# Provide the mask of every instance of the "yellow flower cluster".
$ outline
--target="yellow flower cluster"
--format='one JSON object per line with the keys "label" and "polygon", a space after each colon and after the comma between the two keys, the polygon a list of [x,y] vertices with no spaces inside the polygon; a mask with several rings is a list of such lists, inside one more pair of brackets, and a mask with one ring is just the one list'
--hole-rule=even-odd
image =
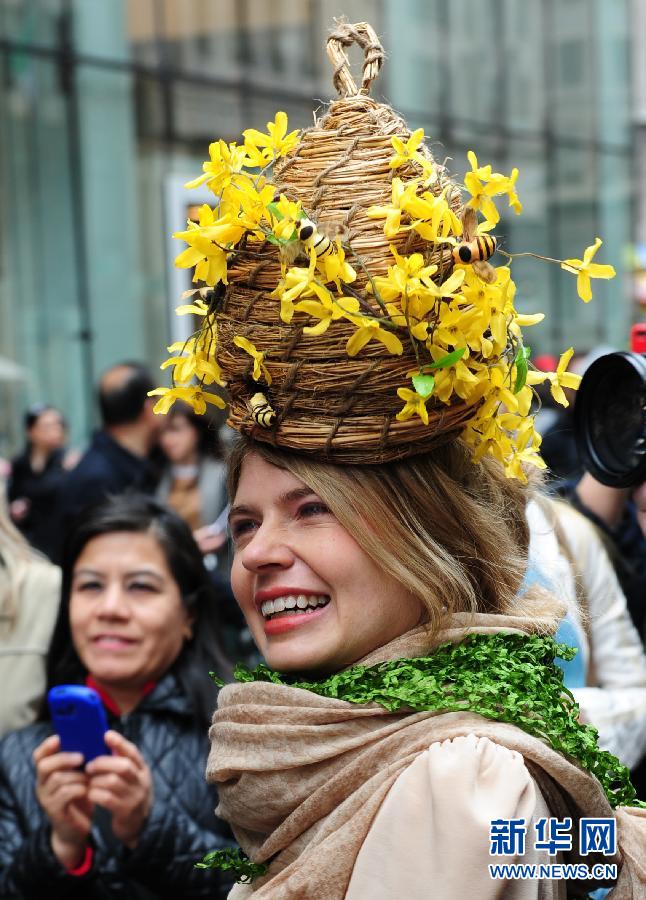
{"label": "yellow flower cluster", "polygon": [[203,318],[203,325],[195,335],[185,342],[179,341],[167,347],[169,353],[176,354],[162,363],[161,369],[172,368],[173,388],[159,387],[149,393],[160,398],[154,406],[154,413],[166,414],[176,400],[187,403],[199,414],[205,414],[208,403],[225,409],[225,402],[219,395],[203,390],[203,386],[215,384],[225,387],[221,371],[215,360],[215,348],[217,336],[217,324],[215,316],[205,301],[198,297],[191,303],[179,306],[176,311],[178,315],[192,314]]}
{"label": "yellow flower cluster", "polygon": [[[198,222],[187,222],[187,230],[174,234],[189,246],[176,258],[176,266],[194,269],[193,279],[216,289],[227,284],[227,265],[239,254],[249,253],[267,240],[280,250],[281,276],[273,294],[280,319],[289,324],[296,314],[308,317],[303,332],[312,337],[322,337],[333,322],[343,319],[355,327],[345,346],[349,357],[357,356],[370,341],[378,341],[394,356],[413,350],[417,365],[397,392],[404,405],[396,417],[403,422],[415,416],[429,424],[429,403],[451,405],[461,401],[475,408],[464,433],[476,461],[490,453],[502,463],[508,475],[526,481],[525,464],[545,467],[539,455],[540,441],[530,412],[536,384],[547,380],[556,402],[568,405],[563,388],[575,388],[580,378],[566,371],[573,350],[565,351],[555,373],[533,372],[521,330],[542,320],[543,315],[520,315],[514,307],[515,291],[509,264],[494,268],[489,265],[486,279],[477,265],[455,262],[448,276],[429,260],[447,255],[456,244],[487,233],[500,218],[494,198],[503,197],[517,214],[523,210],[516,192],[517,168],[508,176],[493,172],[490,165],[480,166],[474,152],[467,154],[471,168],[463,180],[475,226],[467,236],[466,218],[456,216],[454,186],[439,189],[437,168],[420,150],[425,133],[420,128],[405,141],[393,136],[392,170],[413,163],[419,175],[406,179],[393,174],[390,202],[367,209],[368,217],[384,220],[383,231],[390,240],[411,231],[425,242],[424,249],[404,256],[391,244],[392,262],[384,276],[372,277],[350,245],[325,237],[325,252],[316,251],[314,241],[301,238],[302,222],[317,228],[299,204],[278,195],[267,174],[278,158],[292,151],[300,139],[297,131],[288,132],[286,113],[279,112],[263,134],[251,128],[243,133],[244,144],[213,142],[201,176],[186,187],[205,183],[217,198],[216,204],[201,206]],[[158,388],[156,411],[166,412],[175,399],[182,399],[201,412],[208,402],[223,405],[222,399],[201,389],[207,384],[225,385],[215,360],[216,310],[200,298],[177,311],[202,316],[205,325],[187,343],[170,346],[173,356],[161,366],[173,368],[173,388]],[[577,275],[578,294],[587,302],[591,297],[590,278],[612,278],[613,268],[591,263],[601,242],[598,238],[580,259],[548,260]],[[264,356],[248,339],[237,335],[232,343],[253,358],[253,379],[268,386],[272,383]],[[357,289],[358,269],[369,279],[366,289]]]}

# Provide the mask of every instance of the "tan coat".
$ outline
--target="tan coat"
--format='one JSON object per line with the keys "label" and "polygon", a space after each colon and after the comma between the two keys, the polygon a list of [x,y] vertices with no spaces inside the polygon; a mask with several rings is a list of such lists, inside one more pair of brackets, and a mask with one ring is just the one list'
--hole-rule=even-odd
{"label": "tan coat", "polygon": [[[19,575],[20,581],[14,621],[0,614],[0,735],[29,724],[35,720],[46,686],[45,666],[47,654],[59,607],[61,574],[58,568],[46,561],[35,560],[24,563]],[[0,601],[4,601],[9,586],[7,572],[0,559]]]}

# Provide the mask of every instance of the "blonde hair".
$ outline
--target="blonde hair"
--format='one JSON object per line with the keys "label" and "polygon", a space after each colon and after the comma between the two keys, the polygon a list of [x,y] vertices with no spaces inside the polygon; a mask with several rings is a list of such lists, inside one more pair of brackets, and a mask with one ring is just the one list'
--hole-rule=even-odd
{"label": "blonde hair", "polygon": [[241,438],[234,446],[229,459],[229,496],[235,496],[245,456],[255,452],[272,465],[291,472],[313,490],[364,550],[382,568],[421,601],[428,613],[429,628],[435,633],[444,614],[466,611],[521,615],[533,610],[517,596],[526,570],[529,533],[525,515],[528,490],[516,480],[506,478],[500,465],[489,457],[474,465],[470,449],[459,439],[422,456],[371,466],[328,464]]}
{"label": "blonde hair", "polygon": [[45,558],[32,547],[14,525],[9,517],[7,506],[4,496],[0,496],[0,568],[4,568],[7,577],[4,591],[0,591],[0,623],[4,630],[11,629],[15,621],[22,584],[28,566],[35,561],[45,561]]}

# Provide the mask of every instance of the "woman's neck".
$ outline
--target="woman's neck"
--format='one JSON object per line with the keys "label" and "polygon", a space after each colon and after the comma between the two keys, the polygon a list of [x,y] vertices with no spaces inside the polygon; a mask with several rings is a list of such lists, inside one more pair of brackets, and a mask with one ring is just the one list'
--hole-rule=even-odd
{"label": "woman's neck", "polygon": [[36,448],[32,447],[30,454],[30,464],[33,471],[40,472],[45,468],[51,452],[42,448]]}
{"label": "woman's neck", "polygon": [[193,450],[180,459],[174,461],[172,466],[179,467],[189,467],[194,466],[196,467],[199,463],[199,455],[197,450]]}
{"label": "woman's neck", "polygon": [[141,700],[154,686],[154,682],[148,682],[143,685],[134,687],[129,685],[125,686],[101,681],[93,676],[89,676],[90,686],[95,687],[102,696],[104,705],[117,715],[128,715],[137,707]]}

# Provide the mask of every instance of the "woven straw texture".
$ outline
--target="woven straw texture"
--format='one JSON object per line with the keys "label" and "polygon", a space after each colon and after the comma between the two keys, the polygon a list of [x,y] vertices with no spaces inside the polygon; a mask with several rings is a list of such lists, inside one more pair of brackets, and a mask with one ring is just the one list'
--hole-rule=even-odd
{"label": "woven straw texture", "polygon": [[[234,428],[256,439],[339,463],[379,463],[423,452],[454,437],[474,411],[463,404],[428,404],[430,423],[425,426],[419,417],[399,422],[394,418],[403,405],[396,392],[417,365],[411,344],[406,342],[403,356],[391,356],[383,345],[373,340],[352,359],[346,354],[346,342],[356,329],[350,322],[334,321],[323,336],[313,337],[302,334],[309,316],[297,312],[289,326],[279,319],[279,301],[270,295],[281,275],[279,250],[267,242],[251,257],[241,253],[229,267],[229,284],[218,319],[218,361],[226,376],[231,398],[229,421]],[[393,171],[388,164],[393,155],[392,136],[407,140],[411,134],[404,121],[387,105],[375,102],[366,93],[383,60],[383,51],[370,25],[340,25],[328,40],[328,53],[334,67],[334,82],[342,97],[332,102],[326,115],[302,135],[298,147],[275,167],[274,184],[291,200],[297,200],[322,232],[350,247],[345,256],[359,275],[352,288],[360,293],[363,310],[381,314],[373,295],[364,290],[370,277],[385,275],[393,261],[390,245],[402,253],[423,252],[426,262],[438,265],[437,282],[445,281],[452,269],[450,248],[439,252],[412,231],[390,240],[384,236],[383,221],[367,217],[368,207],[390,202],[393,173],[404,179],[421,175],[413,162]],[[231,343],[237,334],[249,339],[264,357],[273,382],[268,389],[251,380],[252,360]],[[277,415],[270,429],[256,425],[250,412],[249,400],[260,388]],[[344,47],[355,41],[363,47],[365,55],[363,84],[359,89],[352,79]],[[458,216],[462,209],[459,189],[451,183],[443,167],[437,165],[438,177],[431,190],[438,194],[448,187],[447,199]],[[432,160],[430,151],[422,146],[421,152]]]}

